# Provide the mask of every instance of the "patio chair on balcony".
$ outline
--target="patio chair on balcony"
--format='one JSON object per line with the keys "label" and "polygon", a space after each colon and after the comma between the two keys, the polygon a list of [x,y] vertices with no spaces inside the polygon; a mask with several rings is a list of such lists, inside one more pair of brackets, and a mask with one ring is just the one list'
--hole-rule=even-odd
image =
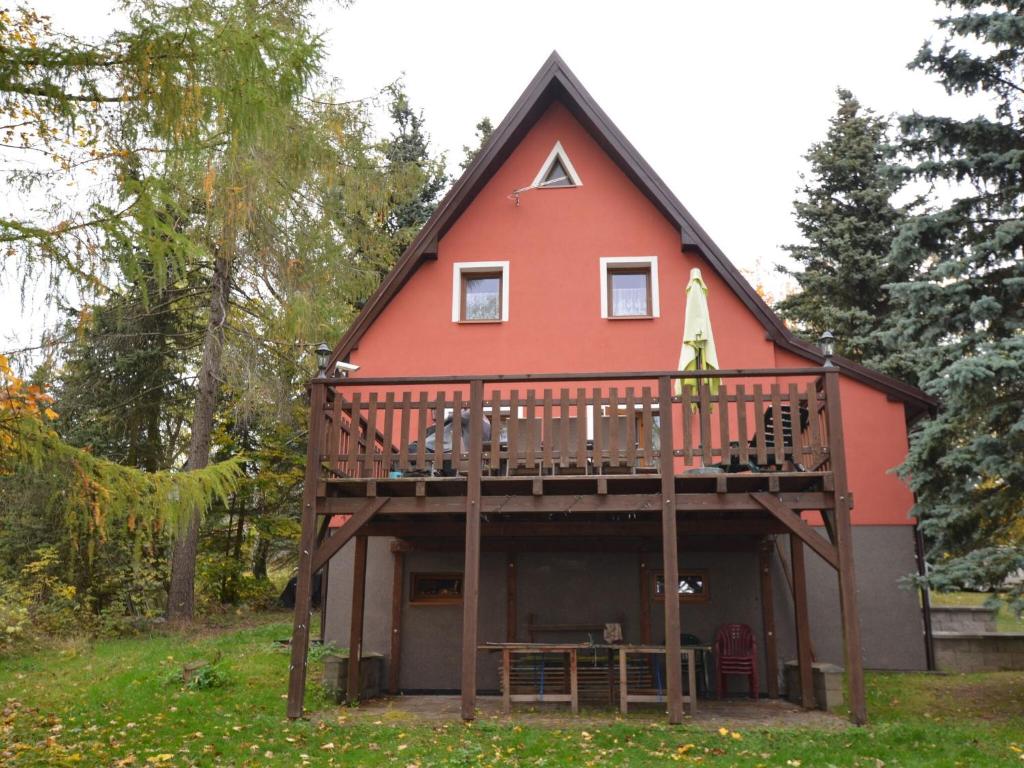
{"label": "patio chair on balcony", "polygon": [[[589,459],[585,459],[584,463],[580,464],[578,457],[580,441],[584,441],[584,454],[588,453],[586,449],[586,432],[580,430],[580,419],[569,417],[567,421],[567,438],[566,455],[563,462],[561,456],[554,461],[553,473],[559,475],[576,475],[587,474],[591,467]],[[544,434],[544,440],[551,442],[553,453],[558,454],[561,450],[561,440],[562,418],[552,418],[551,423],[551,434]]]}
{"label": "patio chair on balcony", "polygon": [[757,700],[759,694],[756,643],[752,629],[748,625],[734,623],[722,625],[717,632],[714,647],[716,666],[716,684],[717,696],[720,700],[726,690],[726,678],[730,675],[740,675],[748,678],[750,694],[753,699]]}
{"label": "patio chair on balcony", "polygon": [[[516,445],[508,444],[509,454],[506,473],[509,476],[533,476],[542,474],[542,423],[540,419],[515,416]],[[534,461],[532,466],[528,466],[526,458],[528,451],[532,451]]]}
{"label": "patio chair on balcony", "polygon": [[[604,451],[609,452],[609,458],[601,460],[601,474],[634,474],[635,466],[627,461],[626,454],[629,431],[626,415],[617,415],[601,417],[601,424]],[[612,456],[609,449],[613,444],[613,436],[616,453]]]}
{"label": "patio chair on balcony", "polygon": [[[766,462],[762,465],[757,463],[756,452],[751,455],[746,465],[741,464],[737,455],[732,456],[729,464],[720,465],[726,472],[761,471],[770,471],[789,466],[797,471],[803,472],[807,469],[799,462],[793,452],[794,443],[793,424],[790,404],[780,406],[781,417],[778,431],[774,422],[772,407],[767,408],[763,415],[764,440],[767,451]],[[809,410],[802,404],[799,408],[799,431],[801,435],[809,426]],[[756,436],[748,440],[748,447],[756,450],[757,442]]]}

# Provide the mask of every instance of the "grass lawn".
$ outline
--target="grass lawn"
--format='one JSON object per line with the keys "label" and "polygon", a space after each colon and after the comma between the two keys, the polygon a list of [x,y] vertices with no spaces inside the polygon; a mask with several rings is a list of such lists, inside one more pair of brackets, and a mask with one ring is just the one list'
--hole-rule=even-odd
{"label": "grass lawn", "polygon": [[[868,676],[870,726],[833,731],[782,730],[716,731],[622,720],[606,727],[556,730],[481,722],[472,725],[342,724],[343,712],[329,705],[310,685],[309,708],[318,712],[313,719],[291,723],[284,716],[288,655],[273,642],[290,634],[287,616],[279,614],[242,626],[71,646],[0,661],[0,765],[10,768],[33,766],[437,766],[662,766],[669,764],[727,766],[1024,766],[1024,673],[947,676],[916,674],[875,674]],[[185,661],[218,657],[224,684],[190,691],[168,679]]]}
{"label": "grass lawn", "polygon": [[[969,592],[951,592],[947,593],[931,592],[930,597],[931,604],[935,606],[984,606],[991,595],[985,593]],[[1024,616],[1016,617],[1005,603],[1000,605],[996,618],[997,631],[1001,632],[1024,633]]]}

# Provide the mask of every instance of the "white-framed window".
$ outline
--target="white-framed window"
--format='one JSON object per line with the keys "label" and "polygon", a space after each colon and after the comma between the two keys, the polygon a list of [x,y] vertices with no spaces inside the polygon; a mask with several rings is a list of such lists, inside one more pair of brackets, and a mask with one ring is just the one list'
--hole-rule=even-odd
{"label": "white-framed window", "polygon": [[562,146],[557,140],[554,146],[540,169],[531,186],[540,189],[572,188],[582,186],[580,177]]}
{"label": "white-framed window", "polygon": [[656,256],[634,256],[630,257],[601,257],[600,262],[600,283],[601,317],[607,319],[649,319],[660,317],[658,266]]}
{"label": "white-framed window", "polygon": [[505,322],[509,320],[509,261],[482,261],[480,262],[462,262],[453,264],[452,312],[452,321],[458,323]]}

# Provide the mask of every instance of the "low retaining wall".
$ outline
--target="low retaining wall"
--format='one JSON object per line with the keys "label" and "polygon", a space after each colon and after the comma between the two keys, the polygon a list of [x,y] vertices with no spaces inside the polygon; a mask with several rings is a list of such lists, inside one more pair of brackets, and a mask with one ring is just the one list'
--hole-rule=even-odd
{"label": "low retaining wall", "polygon": [[933,632],[936,668],[941,671],[958,672],[979,672],[1013,670],[1024,670],[1024,633],[997,633],[993,632],[967,633]]}
{"label": "low retaining wall", "polygon": [[962,633],[994,633],[996,629],[996,617],[998,609],[972,606],[931,606],[931,624],[933,632]]}

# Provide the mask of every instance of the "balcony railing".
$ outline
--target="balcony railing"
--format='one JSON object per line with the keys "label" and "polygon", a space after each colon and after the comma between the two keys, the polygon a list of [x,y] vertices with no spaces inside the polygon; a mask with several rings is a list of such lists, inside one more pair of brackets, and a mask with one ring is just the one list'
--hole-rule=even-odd
{"label": "balcony railing", "polygon": [[[714,465],[726,471],[827,471],[831,454],[824,378],[829,369],[814,368],[686,373],[681,387],[678,372],[649,372],[429,378],[329,379],[321,455],[323,479],[351,479],[458,476],[466,474],[472,462],[486,475],[631,474],[660,472],[663,418],[672,415],[672,467],[676,473]],[[474,429],[480,431],[479,452],[472,451]]]}

